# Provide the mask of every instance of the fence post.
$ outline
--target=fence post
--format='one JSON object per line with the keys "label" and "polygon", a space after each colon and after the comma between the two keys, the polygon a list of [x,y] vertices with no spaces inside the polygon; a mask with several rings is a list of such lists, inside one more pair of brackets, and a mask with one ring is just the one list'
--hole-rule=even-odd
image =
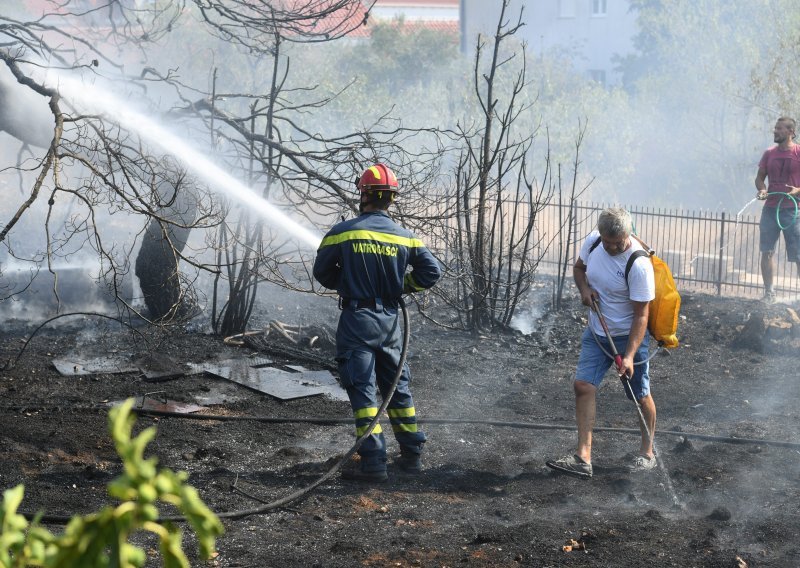
{"label": "fence post", "polygon": [[720,237],[718,273],[717,280],[717,294],[721,295],[723,272],[723,257],[725,245],[725,222],[726,216],[724,210],[721,215]]}
{"label": "fence post", "polygon": [[[582,244],[582,239],[579,245],[579,238],[583,238],[578,232],[578,226],[577,217],[579,208],[576,200],[572,200],[570,204],[571,226],[571,230],[573,234],[572,243],[572,257],[571,257],[573,264],[578,258],[579,248]],[[569,262],[568,258],[565,262]]]}

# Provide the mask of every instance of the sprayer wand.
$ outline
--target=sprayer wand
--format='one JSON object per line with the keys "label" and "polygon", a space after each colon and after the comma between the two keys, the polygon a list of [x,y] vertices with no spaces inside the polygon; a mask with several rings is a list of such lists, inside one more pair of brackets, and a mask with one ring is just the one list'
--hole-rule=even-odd
{"label": "sprayer wand", "polygon": [[640,423],[648,438],[652,440],[652,436],[650,432],[643,414],[641,406],[636,398],[631,386],[627,371],[622,372],[622,358],[617,350],[614,342],[604,317],[600,309],[599,302],[592,296],[592,308],[596,313],[610,346],[617,369],[620,374],[620,378],[625,388],[627,393],[636,405]]}

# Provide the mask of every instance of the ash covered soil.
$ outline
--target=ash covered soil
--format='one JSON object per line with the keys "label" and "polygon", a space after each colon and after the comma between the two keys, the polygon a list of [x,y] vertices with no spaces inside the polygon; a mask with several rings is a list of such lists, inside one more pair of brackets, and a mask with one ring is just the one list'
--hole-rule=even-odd
{"label": "ash covered soil", "polygon": [[[226,533],[218,540],[218,555],[207,564],[197,559],[194,541],[188,529],[184,544],[195,566],[256,567],[417,566],[569,566],[784,567],[800,565],[800,491],[798,330],[786,305],[685,293],[680,328],[681,347],[651,360],[652,390],[658,409],[659,469],[634,475],[623,470],[623,455],[638,448],[637,415],[611,372],[599,391],[593,479],[586,481],[551,472],[543,463],[575,449],[572,382],[586,310],[573,296],[564,311],[543,316],[530,336],[516,333],[475,336],[436,328],[411,310],[410,359],[417,412],[428,437],[423,474],[409,475],[390,467],[387,484],[367,485],[341,480],[338,474],[287,507],[224,521]],[[164,467],[186,471],[207,504],[221,514],[261,507],[241,490],[268,503],[308,486],[333,466],[353,444],[349,404],[320,395],[283,401],[204,373],[154,383],[138,372],[62,377],[52,360],[74,354],[198,363],[261,354],[249,346],[234,347],[205,332],[139,330],[148,340],[108,320],[72,317],[59,320],[37,332],[13,367],[0,372],[0,484],[3,489],[25,483],[24,511],[63,515],[91,512],[110,502],[105,487],[122,470],[106,428],[106,412],[85,408],[135,396],[208,405],[198,414],[286,418],[286,422],[199,420],[141,415],[136,429],[157,425],[158,434],[147,450]],[[296,305],[290,295],[265,306],[259,317],[291,324],[336,326],[334,301],[318,297],[313,307]],[[7,322],[2,333],[2,361],[16,358],[33,328]],[[758,317],[791,322],[783,335],[741,339]],[[135,541],[148,551],[149,565],[160,566],[156,541],[139,534]],[[346,419],[342,424],[325,425],[290,421],[299,418]],[[269,356],[279,362],[315,368],[309,361]],[[315,355],[330,359],[332,351],[323,344]],[[389,435],[390,460],[398,448]]]}

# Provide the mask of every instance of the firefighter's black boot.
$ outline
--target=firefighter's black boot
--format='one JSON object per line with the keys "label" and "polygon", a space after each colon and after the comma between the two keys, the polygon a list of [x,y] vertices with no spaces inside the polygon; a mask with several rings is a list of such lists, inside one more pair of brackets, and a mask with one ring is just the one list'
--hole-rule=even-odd
{"label": "firefighter's black boot", "polygon": [[421,472],[423,468],[421,458],[422,444],[415,446],[401,446],[401,453],[394,463],[404,472],[416,474]]}
{"label": "firefighter's black boot", "polygon": [[360,461],[359,465],[343,468],[341,472],[342,479],[365,482],[375,482],[379,483],[386,482],[388,478],[385,455],[367,456],[362,455]]}

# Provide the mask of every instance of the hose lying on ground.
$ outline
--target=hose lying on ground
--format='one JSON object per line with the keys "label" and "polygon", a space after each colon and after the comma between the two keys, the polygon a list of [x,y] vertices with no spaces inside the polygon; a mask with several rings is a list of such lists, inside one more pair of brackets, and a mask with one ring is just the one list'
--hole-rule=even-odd
{"label": "hose lying on ground", "polygon": [[[218,518],[235,519],[256,514],[261,514],[284,506],[300,499],[335,474],[357,451],[366,439],[371,435],[381,416],[385,411],[395,391],[403,372],[407,355],[410,336],[409,318],[407,308],[401,297],[399,304],[403,318],[403,331],[402,347],[397,370],[392,383],[376,415],[369,424],[365,432],[335,465],[313,483],[286,496],[271,502],[266,502],[233,486],[236,491],[248,497],[265,504],[259,507],[238,511],[215,513]],[[40,523],[65,524],[70,522],[73,516],[57,515],[39,515],[22,512],[18,512],[29,520],[37,519]],[[184,516],[162,516],[156,522],[162,522],[166,521],[181,522],[187,521]],[[159,415],[166,416],[178,416],[187,417],[188,415],[167,412]],[[138,409],[132,409],[138,414],[154,414]],[[350,418],[346,423],[353,423]],[[337,424],[345,422],[341,419]],[[103,408],[95,406],[94,409]]]}
{"label": "hose lying on ground", "polygon": [[[335,425],[352,424],[352,419],[322,418],[292,418],[188,414],[175,412],[138,409],[132,409],[138,414],[143,415],[196,420],[233,421],[253,421],[265,423],[303,423],[321,425]],[[363,440],[371,431],[376,423],[371,423],[367,433],[358,440],[351,450],[320,478],[310,485],[287,496],[259,507],[238,511],[215,513],[220,518],[235,519],[256,514],[260,514],[279,508],[299,499],[328,479],[355,453]],[[680,431],[656,430],[656,434],[721,443],[762,445],[780,447],[800,450],[800,443],[777,440],[729,437]],[[423,424],[446,424],[483,425],[524,429],[576,431],[575,427],[566,425],[469,419],[428,419],[419,422]],[[611,432],[640,435],[640,429],[609,427],[595,427],[594,432]],[[39,520],[46,523],[63,524],[69,521],[72,517],[53,515],[42,515]],[[108,406],[74,407],[75,410],[101,411],[107,410]],[[33,405],[23,407],[0,407],[0,412],[11,410],[34,410]],[[184,521],[184,517],[163,517],[159,520]],[[36,515],[19,512],[30,520]]]}
{"label": "hose lying on ground", "polygon": [[[295,423],[322,425],[337,425],[352,424],[352,419],[348,418],[241,416],[187,413],[136,408],[131,411],[139,415],[194,420],[256,422],[276,424]],[[774,446],[800,450],[800,442],[793,442],[778,440],[715,435],[677,430],[657,430],[656,434],[721,443]],[[419,419],[420,425],[426,424],[449,425],[483,425],[521,429],[575,431],[575,426],[555,424],[519,422],[485,419],[463,419],[453,418],[431,419]],[[24,411],[73,412],[102,412],[108,410],[108,405],[58,406],[27,404],[26,405],[0,406],[0,414],[17,414]],[[640,434],[640,429],[595,426],[593,431],[633,434]]]}
{"label": "hose lying on ground", "polygon": [[[239,493],[264,504],[258,507],[236,511],[215,513],[219,518],[236,519],[266,512],[283,507],[300,499],[331,477],[353,456],[364,441],[371,433],[388,405],[399,381],[405,363],[410,333],[407,308],[401,300],[400,305],[404,322],[403,345],[397,371],[392,384],[381,406],[365,432],[333,467],[311,484],[275,501],[266,502],[234,487]],[[196,420],[233,421],[251,421],[265,423],[304,423],[320,425],[331,425],[352,424],[352,419],[334,418],[289,418],[254,416],[240,416],[196,414],[133,408],[134,412],[140,415]],[[574,426],[479,419],[428,419],[419,421],[423,424],[452,424],[479,425],[540,430],[559,430],[576,431]],[[800,443],[776,440],[726,437],[679,431],[657,430],[657,434],[722,443],[764,445],[800,449]],[[40,410],[61,411],[65,410],[98,412],[109,409],[107,405],[65,406],[28,405],[0,406],[0,413]],[[61,515],[43,515],[37,518],[43,523],[66,524],[73,517]],[[593,431],[640,434],[640,429],[606,427],[595,427]],[[186,519],[181,516],[163,516],[158,521],[182,522]],[[37,516],[33,514],[19,512],[30,520]]]}

